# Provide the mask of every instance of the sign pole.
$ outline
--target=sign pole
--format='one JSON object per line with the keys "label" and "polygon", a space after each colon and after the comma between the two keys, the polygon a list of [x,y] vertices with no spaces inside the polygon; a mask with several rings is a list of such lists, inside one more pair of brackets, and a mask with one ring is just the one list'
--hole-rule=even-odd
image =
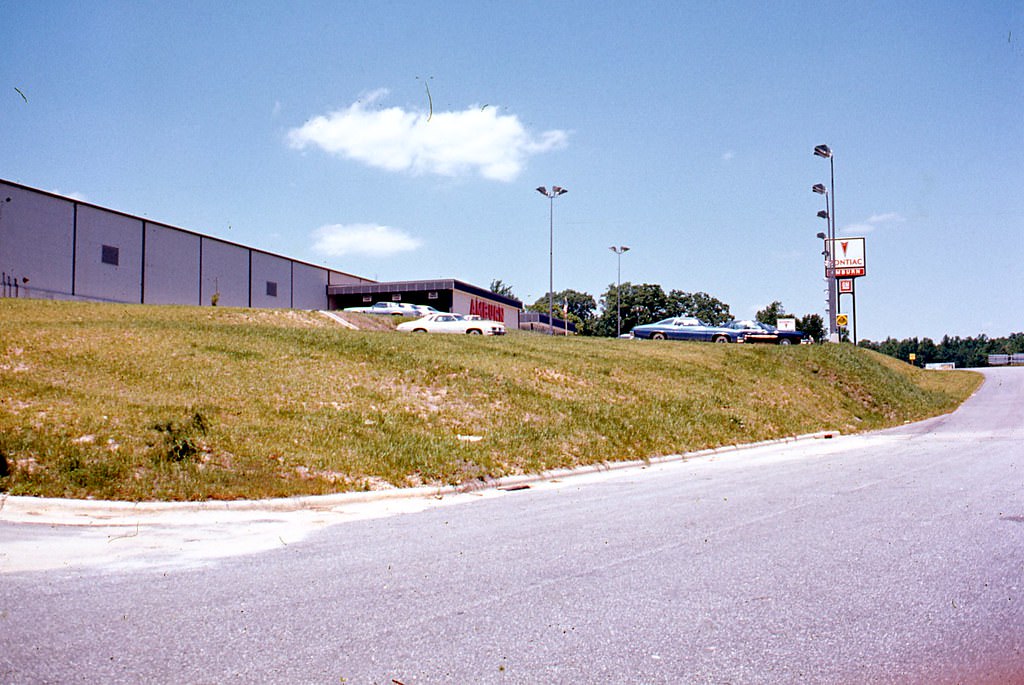
{"label": "sign pole", "polygon": [[856,278],[866,276],[865,240],[863,237],[850,237],[833,240],[830,251],[835,259],[836,257],[834,276],[838,282],[838,286],[837,319],[841,316],[845,323],[848,317],[838,312],[841,306],[841,296],[848,293],[852,299],[852,335],[852,344],[857,345],[856,316],[856,295],[855,288]]}
{"label": "sign pole", "polygon": [[857,344],[857,321],[856,298],[856,291],[855,289],[856,279],[853,279],[851,286],[852,308],[852,321],[853,343],[855,347]]}
{"label": "sign pole", "polygon": [[[842,281],[837,274],[834,278],[836,295],[836,312],[837,330],[838,338],[837,342],[841,342],[843,337],[841,329],[847,326],[846,315],[842,314],[842,298],[843,292],[842,285]],[[842,319],[842,324],[837,323]]]}
{"label": "sign pole", "polygon": [[839,293],[840,297],[844,294],[850,295],[852,299],[852,323],[853,343],[856,345],[857,336],[856,331],[856,294],[855,289],[856,277],[839,278]]}

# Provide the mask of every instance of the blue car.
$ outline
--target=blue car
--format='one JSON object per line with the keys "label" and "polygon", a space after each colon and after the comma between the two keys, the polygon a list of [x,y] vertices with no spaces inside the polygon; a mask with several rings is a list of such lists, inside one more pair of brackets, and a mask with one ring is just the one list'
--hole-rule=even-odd
{"label": "blue car", "polygon": [[768,324],[747,320],[731,321],[723,325],[739,336],[741,341],[747,343],[762,343],[784,345],[801,344],[805,336],[802,331],[784,331]]}
{"label": "blue car", "polygon": [[727,328],[709,325],[695,318],[689,317],[671,317],[655,323],[639,325],[632,329],[632,337],[655,340],[679,340],[704,341],[722,343],[737,342],[743,335],[740,331]]}

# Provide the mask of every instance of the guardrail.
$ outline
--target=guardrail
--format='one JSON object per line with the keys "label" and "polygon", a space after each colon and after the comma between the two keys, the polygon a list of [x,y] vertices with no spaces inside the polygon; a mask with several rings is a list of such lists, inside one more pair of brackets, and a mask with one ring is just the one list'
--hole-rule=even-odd
{"label": "guardrail", "polygon": [[1014,353],[1010,354],[988,354],[988,364],[991,366],[1024,365],[1024,353]]}
{"label": "guardrail", "polygon": [[522,330],[540,330],[547,331],[553,328],[555,333],[566,335],[577,332],[575,323],[554,317],[553,320],[549,320],[547,313],[543,313],[530,311],[524,311],[520,313],[520,323],[519,328]]}

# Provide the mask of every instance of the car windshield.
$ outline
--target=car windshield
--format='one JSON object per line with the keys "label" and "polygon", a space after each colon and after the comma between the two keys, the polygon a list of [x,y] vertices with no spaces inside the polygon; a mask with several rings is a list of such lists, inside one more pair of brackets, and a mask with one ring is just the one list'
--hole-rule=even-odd
{"label": "car windshield", "polygon": [[729,321],[725,326],[732,329],[743,330],[771,330],[768,326],[759,322],[748,320]]}

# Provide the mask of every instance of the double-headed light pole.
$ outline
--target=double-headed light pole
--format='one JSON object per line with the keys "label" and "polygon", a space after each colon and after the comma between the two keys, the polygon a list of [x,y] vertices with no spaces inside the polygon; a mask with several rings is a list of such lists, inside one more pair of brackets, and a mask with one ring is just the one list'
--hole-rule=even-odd
{"label": "double-headed light pole", "polygon": [[611,246],[609,249],[617,255],[616,309],[617,319],[617,337],[621,337],[621,255],[631,249],[627,246]]}
{"label": "double-headed light pole", "polygon": [[549,288],[548,295],[549,305],[548,309],[550,334],[554,336],[553,309],[553,199],[568,192],[565,188],[558,186],[552,186],[550,192],[546,187],[542,186],[535,189],[539,192],[549,198],[550,207],[549,218]]}
{"label": "double-headed light pole", "polygon": [[[816,214],[827,221],[827,229],[824,236],[825,240],[825,248],[824,252],[826,269],[826,277],[828,289],[828,301],[827,310],[829,338],[833,341],[838,340],[838,330],[836,320],[838,309],[834,263],[834,255],[831,255],[836,235],[834,186],[834,160],[833,153],[829,146],[822,144],[814,147],[814,155],[828,159],[830,163],[830,185],[828,189],[821,183],[815,184],[812,188],[813,192],[825,195],[825,210],[820,211]],[[829,199],[831,195],[831,209],[829,205]]]}

